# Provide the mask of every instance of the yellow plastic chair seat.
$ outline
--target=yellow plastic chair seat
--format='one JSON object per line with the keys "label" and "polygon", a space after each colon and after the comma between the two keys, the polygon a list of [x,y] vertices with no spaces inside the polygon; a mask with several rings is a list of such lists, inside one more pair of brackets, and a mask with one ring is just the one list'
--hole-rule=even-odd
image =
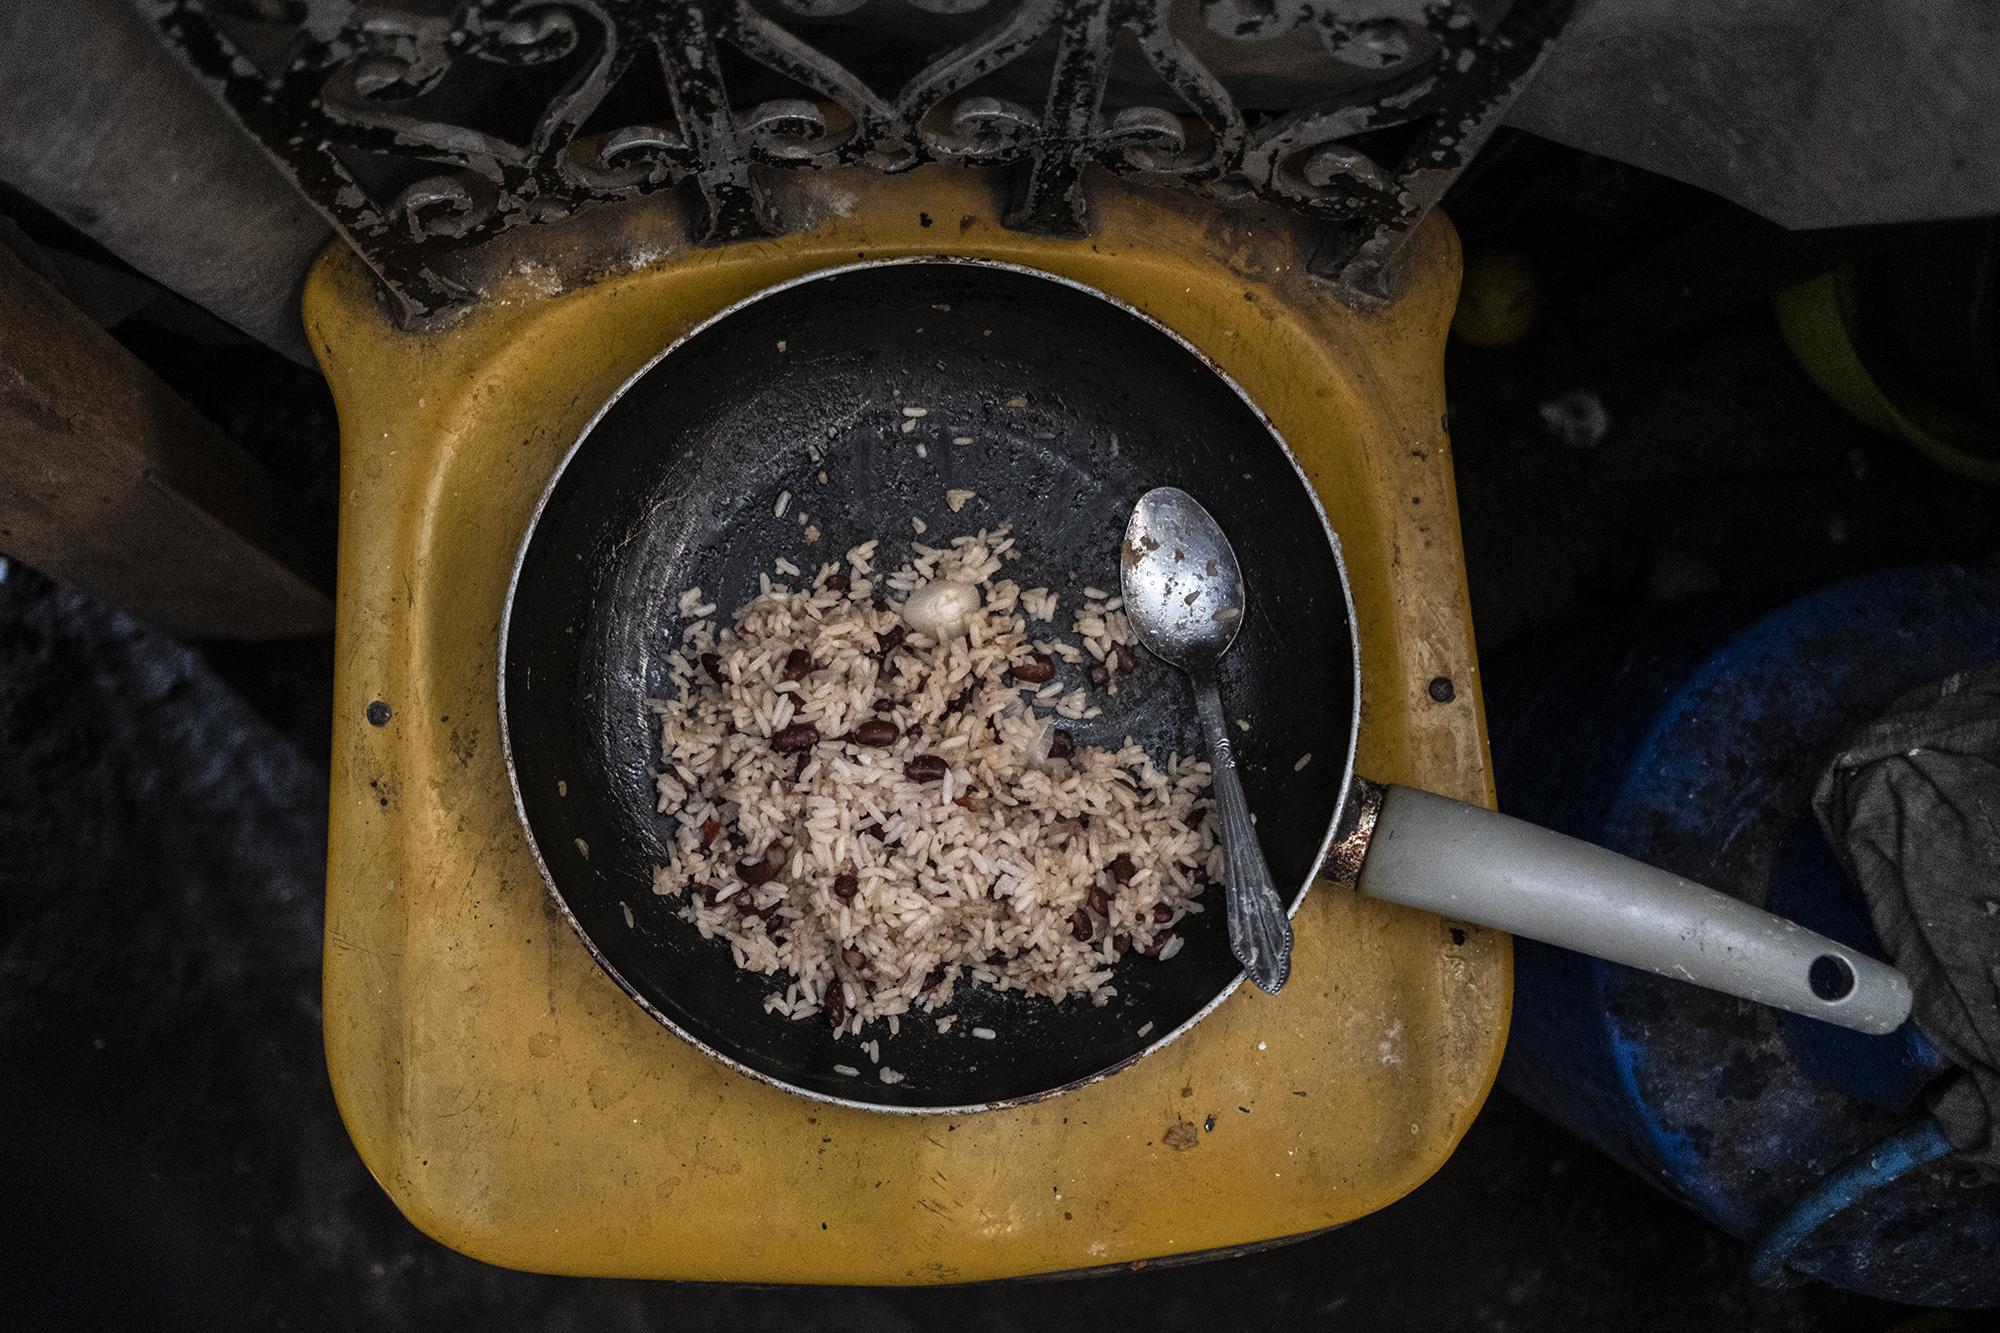
{"label": "yellow plastic chair seat", "polygon": [[[930,169],[895,177],[817,180],[818,220],[784,239],[707,249],[627,240],[623,270],[578,286],[529,261],[449,329],[407,334],[390,322],[360,264],[342,252],[323,259],[306,290],[306,323],[338,402],[343,448],[336,699],[325,961],[325,1028],[331,1079],[352,1140],[381,1185],[416,1225],[454,1248],[501,1265],[551,1272],[753,1282],[940,1283],[1074,1270],[1238,1247],[1333,1227],[1383,1207],[1420,1183],[1449,1156],[1492,1083],[1511,999],[1508,940],[1319,885],[1298,913],[1296,970],[1279,998],[1242,990],[1181,1041],[1110,1080],[1040,1105],[952,1120],[848,1112],[785,1095],[717,1065],[652,1022],[602,975],[551,909],[507,792],[496,717],[497,628],[513,555],[537,495],[584,423],[627,376],[693,324],[770,283],[855,258],[935,253],[995,256],[1093,284],[1167,323],[1222,365],[1270,415],[1319,488],[1350,564],[1365,666],[1360,765],[1369,776],[1490,802],[1490,783],[1443,413],[1442,351],[1458,277],[1457,241],[1441,217],[1413,237],[1405,295],[1373,315],[1346,310],[1301,267],[1308,239],[1294,220],[1263,208],[1229,211],[1109,182],[1093,194],[1093,236],[1058,240],[1002,230],[989,183],[969,173]],[[1448,704],[1426,690],[1441,675],[1457,687]]]}

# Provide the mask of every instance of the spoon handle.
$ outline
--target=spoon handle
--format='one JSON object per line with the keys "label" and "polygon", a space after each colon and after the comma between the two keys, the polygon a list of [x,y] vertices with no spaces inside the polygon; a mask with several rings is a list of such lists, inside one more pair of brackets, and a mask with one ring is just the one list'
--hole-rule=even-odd
{"label": "spoon handle", "polygon": [[1257,988],[1275,995],[1288,979],[1293,938],[1290,923],[1265,860],[1238,776],[1226,719],[1215,678],[1204,674],[1194,679],[1198,711],[1209,744],[1213,794],[1224,855],[1228,930],[1233,953]]}

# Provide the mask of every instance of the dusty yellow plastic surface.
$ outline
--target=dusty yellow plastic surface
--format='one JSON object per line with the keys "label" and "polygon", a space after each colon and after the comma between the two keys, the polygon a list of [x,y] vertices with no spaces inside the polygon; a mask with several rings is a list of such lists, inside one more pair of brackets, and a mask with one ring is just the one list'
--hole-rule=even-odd
{"label": "dusty yellow plastic surface", "polygon": [[[719,1067],[656,1025],[603,976],[549,907],[507,793],[496,722],[496,633],[511,559],[535,498],[579,427],[633,370],[695,321],[777,279],[865,256],[965,252],[1009,258],[1093,284],[1160,318],[1218,360],[1270,414],[1320,489],[1350,564],[1365,659],[1361,772],[1489,802],[1490,787],[1443,413],[1442,351],[1458,275],[1457,240],[1440,217],[1417,235],[1407,296],[1379,316],[1347,312],[1299,269],[1289,223],[1268,212],[1221,215],[1168,195],[1100,189],[1089,241],[1043,239],[1000,230],[986,186],[965,175],[928,170],[873,182],[788,240],[682,254],[560,295],[532,269],[447,334],[405,335],[388,324],[354,261],[330,254],[309,282],[306,321],[338,402],[343,442],[337,681],[325,965],[325,1040],[334,1089],[353,1140],[378,1180],[416,1225],[465,1253],[512,1267],[571,1273],[763,1282],[934,1283],[1078,1269],[1234,1246],[1331,1227],[1381,1208],[1422,1182],[1450,1154],[1488,1090],[1501,1053],[1511,992],[1506,937],[1468,930],[1320,884],[1298,913],[1295,972],[1277,999],[1243,989],[1180,1042],[1108,1081],[1036,1106],[947,1121],[844,1111],[788,1096]],[[1425,690],[1439,674],[1456,682],[1456,702],[1440,705]],[[386,726],[368,721],[372,701],[391,706]]]}

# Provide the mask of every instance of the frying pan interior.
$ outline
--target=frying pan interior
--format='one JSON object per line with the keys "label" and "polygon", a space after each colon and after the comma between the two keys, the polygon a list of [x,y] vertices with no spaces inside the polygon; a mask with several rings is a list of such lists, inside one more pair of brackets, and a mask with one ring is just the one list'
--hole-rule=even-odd
{"label": "frying pan interior", "polygon": [[[1244,781],[1274,875],[1293,904],[1309,881],[1343,787],[1354,716],[1352,649],[1340,570],[1314,497],[1264,420],[1223,377],[1173,337],[1102,295],[1021,268],[938,260],[839,269],[772,290],[709,323],[632,381],[588,430],[552,485],[521,555],[503,640],[502,713],[520,805],[551,888],[603,967],[662,1023],[746,1072],[811,1095],[893,1110],[967,1109],[1036,1098],[1120,1067],[1179,1032],[1237,983],[1218,894],[1188,925],[1184,949],[1166,964],[1132,955],[1119,966],[1111,1003],[1052,1002],[960,984],[951,1034],[913,1015],[882,1053],[906,1081],[882,1084],[852,1038],[836,1043],[825,1023],[766,1014],[760,1002],[775,981],[737,971],[721,941],[703,941],[649,885],[673,823],[656,811],[657,730],[645,702],[666,692],[664,657],[680,640],[679,594],[697,585],[726,611],[747,600],[780,555],[808,571],[872,537],[884,538],[878,568],[901,563],[920,516],[929,542],[1011,522],[1023,554],[1007,575],[1061,592],[1063,627],[1087,585],[1116,588],[1121,528],[1138,494],[1160,483],[1186,487],[1217,515],[1239,551],[1249,592],[1244,629],[1222,672],[1229,709],[1252,725],[1240,738]],[[1140,669],[1079,733],[1081,743],[1139,739],[1155,756],[1202,751],[1189,687],[1180,673],[1142,654]],[[952,487],[977,493],[956,515],[944,503]]]}

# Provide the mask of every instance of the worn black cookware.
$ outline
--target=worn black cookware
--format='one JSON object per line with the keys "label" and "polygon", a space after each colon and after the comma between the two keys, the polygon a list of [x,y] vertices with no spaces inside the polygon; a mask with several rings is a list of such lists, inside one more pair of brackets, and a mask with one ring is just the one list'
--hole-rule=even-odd
{"label": "worn black cookware", "polygon": [[[1876,1034],[1893,1030],[1910,1012],[1909,982],[1887,964],[1703,886],[1497,814],[1408,788],[1375,788],[1352,776],[1358,664],[1338,546],[1285,445],[1228,379],[1158,325],[1090,290],[1009,266],[935,260],[851,267],[776,288],[710,322],[629,383],[586,432],[550,488],[522,550],[502,639],[501,716],[518,803],[552,891],[603,967],[661,1022],[737,1068],[797,1092],[888,1110],[972,1109],[1040,1097],[1114,1070],[1183,1031],[1239,982],[1221,910],[1193,917],[1180,955],[1164,964],[1132,955],[1119,965],[1111,1004],[1053,1003],[959,987],[953,1034],[913,1018],[889,1049],[903,1082],[887,1085],[822,1023],[782,1021],[761,1010],[769,980],[740,973],[649,889],[670,826],[654,809],[655,739],[644,701],[663,692],[663,656],[679,638],[678,594],[696,584],[723,607],[745,601],[778,554],[806,563],[924,517],[933,539],[1010,519],[1027,556],[1010,571],[1025,586],[1118,586],[1120,538],[1134,499],[1156,485],[1197,494],[1236,547],[1247,592],[1242,631],[1219,676],[1231,712],[1254,723],[1237,747],[1247,796],[1276,883],[1292,908],[1342,828],[1342,871],[1363,894],[1541,939]],[[1189,684],[1179,673],[1150,660],[1082,735],[1085,742],[1135,736],[1155,752],[1201,753]],[[957,516],[942,501],[951,487],[977,492]],[[799,509],[822,535],[818,549],[804,546]],[[992,1027],[999,1041],[968,1039],[973,1027]],[[927,409],[909,433],[905,405]]]}

